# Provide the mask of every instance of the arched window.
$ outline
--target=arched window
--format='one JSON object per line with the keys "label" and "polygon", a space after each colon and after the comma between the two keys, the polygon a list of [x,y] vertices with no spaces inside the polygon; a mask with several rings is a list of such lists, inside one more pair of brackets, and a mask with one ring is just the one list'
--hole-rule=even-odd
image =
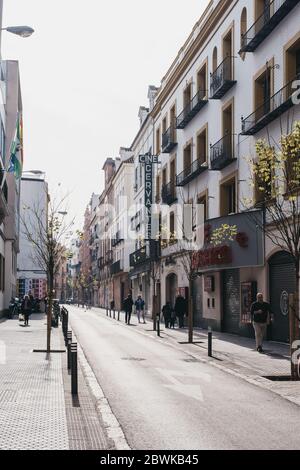
{"label": "arched window", "polygon": [[217,55],[218,55],[217,51],[217,47],[215,47],[213,51],[213,56],[212,61],[213,71],[214,73],[217,68],[217,63],[218,59]]}
{"label": "arched window", "polygon": [[243,47],[244,43],[244,36],[247,31],[247,10],[245,6],[242,11],[240,24],[241,26],[241,48]]}

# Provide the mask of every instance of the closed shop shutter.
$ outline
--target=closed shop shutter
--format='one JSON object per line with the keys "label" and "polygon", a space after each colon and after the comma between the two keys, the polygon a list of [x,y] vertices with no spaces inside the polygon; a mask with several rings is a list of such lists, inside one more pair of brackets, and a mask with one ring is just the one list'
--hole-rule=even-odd
{"label": "closed shop shutter", "polygon": [[288,253],[281,252],[274,255],[269,262],[269,276],[270,298],[271,307],[274,314],[274,321],[271,327],[271,337],[273,341],[289,342],[289,325],[288,302],[288,297],[290,293],[294,293],[296,289],[295,270],[292,258]]}
{"label": "closed shop shutter", "polygon": [[232,270],[225,270],[223,273],[223,331],[229,333],[236,334],[240,334],[240,278],[239,269],[234,269]]}
{"label": "closed shop shutter", "polygon": [[193,305],[194,321],[194,325],[195,327],[199,327],[203,326],[202,322],[202,315],[203,317],[202,310],[202,284],[203,280],[202,277],[197,277],[193,282]]}

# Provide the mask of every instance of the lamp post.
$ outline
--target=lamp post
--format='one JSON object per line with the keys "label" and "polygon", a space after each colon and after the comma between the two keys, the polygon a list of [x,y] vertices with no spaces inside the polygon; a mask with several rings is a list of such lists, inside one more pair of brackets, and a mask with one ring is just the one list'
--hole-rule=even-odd
{"label": "lamp post", "polygon": [[8,26],[10,27],[1,28],[1,31],[6,31],[19,36],[23,38],[25,38],[29,37],[34,33],[34,29],[28,26]]}

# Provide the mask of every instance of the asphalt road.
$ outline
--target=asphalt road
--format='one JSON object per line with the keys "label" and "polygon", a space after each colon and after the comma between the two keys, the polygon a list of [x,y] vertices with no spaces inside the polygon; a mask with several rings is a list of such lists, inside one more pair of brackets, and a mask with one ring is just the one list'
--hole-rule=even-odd
{"label": "asphalt road", "polygon": [[108,318],[97,311],[86,311],[71,307],[69,308],[72,327],[123,431],[131,448],[136,450],[185,449],[300,449],[300,408],[273,394],[201,362],[195,362],[184,348],[174,348],[171,343],[158,341],[148,333],[141,331],[138,326],[128,326]]}

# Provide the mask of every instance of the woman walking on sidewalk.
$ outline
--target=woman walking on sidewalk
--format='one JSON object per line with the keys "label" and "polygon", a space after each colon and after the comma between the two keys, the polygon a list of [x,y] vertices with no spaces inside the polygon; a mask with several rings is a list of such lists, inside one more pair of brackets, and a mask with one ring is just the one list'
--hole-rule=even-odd
{"label": "woman walking on sidewalk", "polygon": [[25,296],[22,302],[21,309],[23,313],[24,317],[24,326],[28,326],[29,319],[30,313],[31,315],[32,304],[28,295],[25,295]]}

